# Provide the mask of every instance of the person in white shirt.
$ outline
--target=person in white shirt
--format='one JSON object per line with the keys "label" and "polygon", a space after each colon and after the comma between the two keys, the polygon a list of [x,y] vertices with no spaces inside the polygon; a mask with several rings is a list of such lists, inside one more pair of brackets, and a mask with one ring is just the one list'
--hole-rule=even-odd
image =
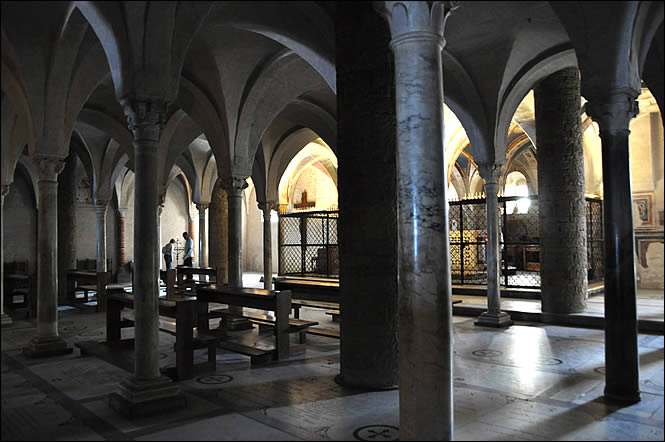
{"label": "person in white shirt", "polygon": [[162,251],[166,264],[166,269],[172,269],[173,244],[174,245],[175,243],[175,239],[172,238],[163,248]]}

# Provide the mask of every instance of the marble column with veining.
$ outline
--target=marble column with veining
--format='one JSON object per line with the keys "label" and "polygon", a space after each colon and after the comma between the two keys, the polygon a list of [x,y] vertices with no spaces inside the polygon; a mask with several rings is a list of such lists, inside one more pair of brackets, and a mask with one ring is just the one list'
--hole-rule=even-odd
{"label": "marble column with veining", "polygon": [[444,23],[451,9],[448,2],[383,2],[381,8],[389,23],[392,39],[390,44],[395,60],[395,79],[397,134],[398,250],[400,440],[451,440],[453,435],[453,348],[451,274],[443,137],[443,78],[441,52],[445,43],[443,36]]}
{"label": "marble column with veining", "polygon": [[[228,205],[228,248],[229,270],[229,287],[243,287],[243,274],[242,267],[243,263],[242,248],[242,191],[249,186],[245,178],[241,177],[233,177],[227,187]],[[247,320],[239,318],[230,318],[225,322],[227,328],[234,330],[247,329],[252,328],[252,324]],[[229,310],[233,313],[238,315],[242,314],[243,307],[230,305]]]}
{"label": "marble column with veining", "polygon": [[499,250],[500,244],[500,239],[498,211],[498,187],[497,182],[500,171],[500,166],[487,167],[479,166],[479,171],[485,180],[487,220],[487,235],[486,254],[487,270],[488,274],[487,279],[487,299],[488,309],[480,315],[474,323],[479,326],[502,327],[506,327],[512,325],[512,321],[509,315],[505,312],[501,311],[500,300],[500,254]]}
{"label": "marble column with veining", "polygon": [[277,206],[274,202],[264,202],[258,204],[259,209],[263,211],[263,259],[264,281],[264,288],[268,290],[272,290],[273,283],[272,282],[272,264],[271,217],[272,210],[276,210]]}
{"label": "marble column with veining", "polygon": [[582,139],[582,124],[580,116],[580,79],[578,69],[574,67],[555,72],[540,82],[534,90],[537,146],[538,197],[541,251],[540,257],[541,300],[543,313],[579,313],[585,310],[588,290],[586,210],[584,172],[584,153]]}
{"label": "marble column with veining", "polygon": [[10,185],[3,184],[1,187],[0,224],[0,322],[1,326],[10,326],[12,323],[12,318],[4,312],[4,233],[5,229],[4,218],[4,204],[5,196],[9,193]]}
{"label": "marble column with veining", "polygon": [[70,353],[74,350],[58,335],[58,320],[57,237],[58,226],[57,219],[57,193],[58,187],[57,176],[63,169],[65,164],[64,159],[47,156],[40,156],[35,159],[38,169],[39,208],[38,219],[38,242],[37,285],[37,333],[23,349],[24,354],[29,357],[41,357]]}
{"label": "marble column with veining", "polygon": [[369,1],[339,2],[335,19],[336,38],[338,161],[339,218],[337,228],[339,252],[340,306],[343,313],[340,317],[340,373],[335,379],[340,385],[371,390],[397,389],[399,381],[399,333],[397,261],[397,203],[395,85],[393,57],[389,46],[391,38],[388,24],[378,15]]}
{"label": "marble column with veining", "polygon": [[108,204],[108,201],[100,200],[95,200],[96,225],[97,247],[97,257],[96,272],[106,272],[107,270],[106,232],[106,216]]}
{"label": "marble column with veining", "polygon": [[634,403],[640,401],[639,380],[639,357],[638,346],[634,239],[629,147],[629,122],[639,111],[635,99],[640,92],[625,90],[615,90],[603,95],[587,97],[586,112],[599,125],[602,150],[604,201],[605,273],[604,280],[605,344],[605,398],[623,403]]}
{"label": "marble column with veining", "polygon": [[180,408],[185,406],[185,399],[176,384],[160,373],[158,298],[158,256],[156,252],[160,250],[157,221],[158,217],[158,145],[165,116],[166,107],[163,103],[145,102],[135,102],[124,105],[124,111],[134,138],[135,187],[134,192],[134,252],[135,260],[133,284],[134,312],[135,320],[134,373],[131,378],[120,383],[119,393],[110,394],[110,407],[121,414],[132,416],[157,413],[170,408]]}
{"label": "marble column with veining", "polygon": [[196,205],[197,209],[199,213],[199,267],[208,267],[208,235],[206,229],[206,212],[209,206],[210,205],[201,203]]}

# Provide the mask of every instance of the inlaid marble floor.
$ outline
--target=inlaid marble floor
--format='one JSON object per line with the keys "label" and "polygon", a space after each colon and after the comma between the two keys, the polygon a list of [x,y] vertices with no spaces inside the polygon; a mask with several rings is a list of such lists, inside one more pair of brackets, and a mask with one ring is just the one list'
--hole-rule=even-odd
{"label": "inlaid marble floor", "polygon": [[[250,368],[247,357],[219,350],[216,372],[178,383],[189,403],[185,410],[130,421],[110,410],[107,397],[129,373],[95,357],[81,357],[77,347],[72,355],[33,360],[25,359],[20,348],[35,334],[34,324],[18,320],[11,327],[2,329],[2,378],[1,440],[395,440],[399,435],[398,391],[364,392],[341,387],[333,381],[340,369],[339,340],[309,335],[306,353],[284,362],[260,368]],[[663,440],[663,346],[663,336],[639,335],[641,403],[623,408],[603,403],[604,374],[603,331],[520,322],[505,331],[473,326],[473,318],[454,317],[454,374],[455,440]],[[58,313],[60,334],[71,344],[81,340],[104,340],[104,314],[69,310]],[[173,337],[160,332],[161,366],[174,364]],[[335,326],[323,310],[307,309],[302,315],[318,319],[323,326]],[[197,350],[196,359],[205,361],[205,350]]]}

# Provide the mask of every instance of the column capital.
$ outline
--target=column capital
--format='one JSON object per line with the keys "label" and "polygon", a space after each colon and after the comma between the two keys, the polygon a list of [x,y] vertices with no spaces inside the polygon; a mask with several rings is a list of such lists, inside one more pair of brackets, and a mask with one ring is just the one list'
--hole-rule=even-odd
{"label": "column capital", "polygon": [[259,209],[263,211],[267,211],[278,210],[279,206],[279,204],[274,202],[258,202],[257,204]]}
{"label": "column capital", "polygon": [[485,181],[485,186],[492,185],[492,184],[497,185],[499,178],[501,175],[501,170],[503,165],[499,163],[493,163],[489,164],[479,163],[478,168],[480,175]]}
{"label": "column capital", "polygon": [[243,190],[248,187],[247,178],[245,177],[233,177],[225,183],[225,189],[227,192],[229,197],[234,196],[241,196]]}
{"label": "column capital", "polygon": [[4,198],[9,192],[10,188],[10,184],[2,184],[0,188],[2,198]]}
{"label": "column capital", "polygon": [[628,131],[630,122],[639,112],[639,105],[636,99],[638,94],[631,89],[621,89],[612,91],[605,95],[601,95],[589,97],[583,108],[588,116],[592,118],[599,126],[601,133],[615,133]]}
{"label": "column capital", "polygon": [[128,208],[124,207],[119,207],[118,210],[119,215],[121,218],[125,218]]}
{"label": "column capital", "polygon": [[459,7],[459,1],[435,1],[431,2],[421,1],[375,1],[374,5],[376,10],[385,17],[388,22],[392,38],[391,45],[393,49],[401,43],[410,40],[436,40],[442,47],[445,45],[444,32],[445,23],[452,11]]}
{"label": "column capital", "polygon": [[65,159],[59,157],[43,155],[39,155],[35,157],[35,161],[38,171],[38,181],[44,181],[57,182],[58,175],[64,170],[65,164]]}
{"label": "column capital", "polygon": [[160,218],[162,214],[165,206],[165,203],[162,202],[157,205],[158,215]]}
{"label": "column capital", "polygon": [[107,205],[108,207],[109,200],[101,199],[96,198],[94,202],[95,207],[98,208],[102,208],[106,209]]}
{"label": "column capital", "polygon": [[199,212],[204,212],[209,208],[210,204],[208,203],[196,203],[196,207]]}
{"label": "column capital", "polygon": [[128,128],[133,134],[135,140],[145,140],[158,141],[165,124],[168,103],[164,102],[132,101],[134,102],[121,102],[122,107],[128,123]]}

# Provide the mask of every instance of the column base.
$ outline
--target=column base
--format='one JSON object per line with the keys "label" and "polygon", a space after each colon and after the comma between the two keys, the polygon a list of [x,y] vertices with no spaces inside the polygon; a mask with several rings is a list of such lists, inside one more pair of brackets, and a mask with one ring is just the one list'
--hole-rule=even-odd
{"label": "column base", "polygon": [[483,326],[499,328],[507,327],[511,326],[513,322],[510,317],[506,312],[499,311],[498,313],[486,311],[480,315],[474,323],[474,325],[479,326]]}
{"label": "column base", "polygon": [[173,410],[185,408],[187,404],[185,395],[180,390],[178,386],[171,381],[171,379],[165,376],[161,376],[153,380],[147,381],[128,380],[120,382],[120,392],[109,394],[109,405],[116,412],[126,417],[131,418],[149,416]]}
{"label": "column base", "polygon": [[0,323],[1,327],[6,327],[11,326],[13,322],[11,317],[5,313],[2,313],[0,317]]}
{"label": "column base", "polygon": [[233,317],[229,318],[223,318],[220,322],[220,328],[222,328],[231,331],[247,330],[253,328],[253,324],[248,319],[244,318],[236,318]]}
{"label": "column base", "polygon": [[604,400],[607,402],[623,404],[627,405],[636,403],[641,401],[641,396],[639,391],[631,393],[625,393],[615,394],[608,392],[606,389],[604,392]]}
{"label": "column base", "polygon": [[357,389],[361,389],[369,391],[387,391],[394,390],[399,388],[399,384],[389,385],[377,385],[369,383],[367,384],[360,384],[351,382],[347,382],[341,373],[335,376],[334,380],[338,385],[349,388]]}
{"label": "column base", "polygon": [[48,357],[72,353],[74,348],[67,347],[67,342],[58,336],[50,337],[44,337],[34,336],[23,349],[24,355],[30,358]]}

